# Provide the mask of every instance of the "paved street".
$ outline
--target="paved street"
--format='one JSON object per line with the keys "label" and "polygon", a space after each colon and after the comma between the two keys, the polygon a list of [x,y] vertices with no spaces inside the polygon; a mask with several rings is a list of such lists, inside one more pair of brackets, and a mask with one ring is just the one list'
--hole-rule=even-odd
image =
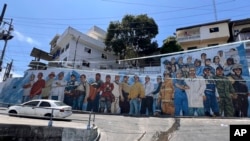
{"label": "paved street", "polygon": [[[175,118],[171,118],[163,117],[165,118],[153,117],[133,117],[113,115],[102,115],[98,114],[95,116],[95,120],[94,124],[98,127],[101,134],[100,141],[164,141],[191,141],[229,141],[229,124],[250,124],[250,118],[233,118],[229,119],[215,118]],[[52,126],[63,127],[82,128],[86,128],[88,123],[89,114],[74,114],[68,118],[72,120],[71,122],[59,121],[54,121]],[[16,117],[10,117],[6,115],[0,115],[0,119],[1,123],[26,124],[47,125],[48,121],[46,120],[32,119]],[[90,123],[93,124],[93,122]]]}

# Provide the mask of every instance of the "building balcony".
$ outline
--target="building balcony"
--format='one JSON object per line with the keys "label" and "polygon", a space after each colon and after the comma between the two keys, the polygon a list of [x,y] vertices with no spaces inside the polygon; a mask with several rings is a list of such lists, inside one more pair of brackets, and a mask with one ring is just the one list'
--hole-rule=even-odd
{"label": "building balcony", "polygon": [[177,41],[181,43],[182,42],[186,42],[199,41],[200,39],[200,35],[199,34],[197,35],[190,35],[177,37]]}

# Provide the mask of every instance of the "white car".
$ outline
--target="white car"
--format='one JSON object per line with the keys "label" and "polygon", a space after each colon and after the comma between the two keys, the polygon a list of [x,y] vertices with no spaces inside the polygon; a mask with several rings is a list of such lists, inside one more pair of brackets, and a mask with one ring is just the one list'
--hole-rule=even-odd
{"label": "white car", "polygon": [[[69,116],[72,115],[72,107],[67,105],[61,101],[44,99],[39,99],[37,100],[32,100],[18,105],[14,105],[9,107],[8,110],[9,115],[18,114],[18,115],[31,116],[47,117],[60,118],[64,118]],[[53,110],[53,115],[52,112],[52,108]]]}

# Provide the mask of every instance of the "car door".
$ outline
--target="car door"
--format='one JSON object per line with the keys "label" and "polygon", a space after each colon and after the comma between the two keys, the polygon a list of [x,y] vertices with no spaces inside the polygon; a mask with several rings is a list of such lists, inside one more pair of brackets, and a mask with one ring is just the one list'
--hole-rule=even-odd
{"label": "car door", "polygon": [[32,101],[28,102],[24,104],[23,103],[21,110],[22,108],[21,112],[22,110],[21,114],[28,115],[35,115],[35,112],[36,108],[40,101]]}
{"label": "car door", "polygon": [[38,107],[38,109],[37,107],[35,113],[36,111],[36,115],[41,116],[45,116],[45,114],[50,113],[51,113],[51,104],[47,101],[41,101],[41,102]]}

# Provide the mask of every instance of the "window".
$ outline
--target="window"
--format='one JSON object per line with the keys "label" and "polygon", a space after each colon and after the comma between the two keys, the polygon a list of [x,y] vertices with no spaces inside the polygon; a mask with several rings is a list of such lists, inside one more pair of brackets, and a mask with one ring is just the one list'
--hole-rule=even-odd
{"label": "window", "polygon": [[91,49],[86,47],[85,47],[84,51],[90,54],[91,54]]}
{"label": "window", "polygon": [[219,45],[217,44],[208,44],[208,47]]}
{"label": "window", "polygon": [[197,49],[197,47],[188,47],[187,50]]}
{"label": "window", "polygon": [[48,102],[40,102],[42,103],[38,106],[41,107],[51,107],[50,103]]}
{"label": "window", "polygon": [[64,47],[61,51],[62,54],[64,51]]}
{"label": "window", "polygon": [[66,51],[69,47],[69,42],[66,46],[66,50],[65,48]]}
{"label": "window", "polygon": [[215,28],[210,28],[209,31],[211,33],[215,32],[219,32],[219,28],[217,27],[213,27]]}
{"label": "window", "polygon": [[38,101],[32,101],[27,103],[23,104],[26,106],[38,106],[36,105],[40,102]]}
{"label": "window", "polygon": [[106,54],[102,54],[102,56],[100,56],[104,59],[107,59],[107,55]]}

